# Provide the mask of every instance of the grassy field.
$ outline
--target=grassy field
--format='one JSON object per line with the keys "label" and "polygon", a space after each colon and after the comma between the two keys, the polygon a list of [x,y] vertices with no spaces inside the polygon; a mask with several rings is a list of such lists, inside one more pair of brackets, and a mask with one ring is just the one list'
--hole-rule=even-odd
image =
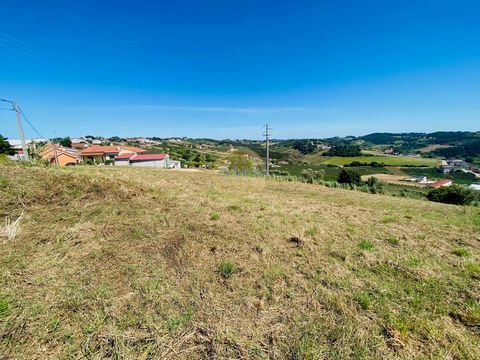
{"label": "grassy field", "polygon": [[429,358],[478,359],[480,340],[480,208],[447,205],[304,184],[206,173],[133,168],[83,167],[64,169],[25,168],[0,166],[0,218],[14,220],[24,213],[15,239],[0,238],[0,358],[233,359],[336,359],[355,358],[396,359]]}
{"label": "grassy field", "polygon": [[324,158],[319,162],[322,164],[326,164],[345,165],[349,164],[354,161],[357,161],[363,163],[368,163],[375,162],[382,163],[387,166],[434,166],[438,163],[438,159],[418,158],[407,157],[397,156],[359,156],[357,157],[332,157]]}

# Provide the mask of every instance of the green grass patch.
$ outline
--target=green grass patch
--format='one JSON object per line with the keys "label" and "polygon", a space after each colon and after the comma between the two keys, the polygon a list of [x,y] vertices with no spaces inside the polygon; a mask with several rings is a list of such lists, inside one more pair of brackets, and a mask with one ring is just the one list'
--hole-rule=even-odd
{"label": "green grass patch", "polygon": [[181,314],[170,318],[166,321],[166,327],[169,332],[173,332],[189,322],[191,319],[193,315],[193,310],[190,309],[184,313]]}
{"label": "green grass patch", "polygon": [[367,240],[361,240],[357,245],[359,249],[367,251],[370,251],[374,249],[374,245],[371,241]]}
{"label": "green grass patch", "polygon": [[220,214],[218,213],[212,213],[210,217],[210,219],[215,221],[220,219]]}
{"label": "green grass patch", "polygon": [[460,247],[456,248],[451,252],[455,255],[461,257],[466,257],[470,255],[469,251],[465,248],[463,247]]}
{"label": "green grass patch", "polygon": [[399,241],[397,237],[393,235],[391,235],[387,237],[387,241],[390,245],[394,245],[395,246],[399,244]]}
{"label": "green grass patch", "polygon": [[369,293],[367,292],[363,292],[358,295],[357,295],[355,299],[364,310],[368,310],[372,305],[372,299]]}
{"label": "green grass patch", "polygon": [[239,269],[233,262],[229,261],[222,261],[218,266],[218,271],[223,278],[227,279],[231,277],[233,275],[239,272]]}
{"label": "green grass patch", "polygon": [[8,315],[9,312],[11,307],[10,302],[6,295],[0,294],[0,317],[4,317],[4,316]]}

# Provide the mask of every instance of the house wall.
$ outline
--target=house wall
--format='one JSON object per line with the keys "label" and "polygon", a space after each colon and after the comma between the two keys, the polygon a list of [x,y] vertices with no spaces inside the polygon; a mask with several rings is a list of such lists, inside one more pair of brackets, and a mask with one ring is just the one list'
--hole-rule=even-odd
{"label": "house wall", "polygon": [[[77,159],[64,153],[59,150],[57,152],[58,165],[60,166],[64,166],[68,164],[75,164],[78,162]],[[52,148],[50,151],[43,153],[41,157],[45,160],[49,161],[52,164],[56,164],[55,156],[55,152]]]}
{"label": "house wall", "polygon": [[127,160],[115,160],[115,166],[130,166],[130,164],[129,159],[125,159]]}
{"label": "house wall", "polygon": [[99,163],[103,163],[104,161],[103,155],[99,155],[91,156],[85,155],[87,156],[82,156],[83,161],[86,161],[91,160],[98,164]]}
{"label": "house wall", "polygon": [[175,169],[181,169],[181,162],[179,161],[171,161],[170,168]]}
{"label": "house wall", "polygon": [[131,166],[138,167],[145,167],[164,168],[168,168],[167,163],[164,158],[163,160],[159,160],[151,161],[152,160],[147,161],[131,162]]}
{"label": "house wall", "polygon": [[[64,166],[68,164],[75,164],[77,163],[76,159],[64,154],[61,154],[57,156],[58,160],[58,164],[61,166]],[[53,163],[55,163],[55,158],[53,158]]]}

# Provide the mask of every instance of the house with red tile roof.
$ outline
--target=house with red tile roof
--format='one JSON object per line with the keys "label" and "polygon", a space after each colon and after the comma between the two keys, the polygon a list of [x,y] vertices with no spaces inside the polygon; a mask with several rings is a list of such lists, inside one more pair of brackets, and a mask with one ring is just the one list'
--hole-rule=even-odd
{"label": "house with red tile roof", "polygon": [[80,155],[83,161],[92,161],[95,163],[104,163],[108,160],[114,160],[116,156],[121,155],[125,153],[136,154],[144,154],[145,150],[140,148],[128,146],[120,145],[122,146],[107,146],[93,145],[80,152]]}
{"label": "house with red tile roof", "polygon": [[79,153],[74,149],[70,148],[57,144],[47,144],[40,150],[38,154],[42,159],[47,161],[51,164],[61,166],[67,166],[76,165],[79,161]]}

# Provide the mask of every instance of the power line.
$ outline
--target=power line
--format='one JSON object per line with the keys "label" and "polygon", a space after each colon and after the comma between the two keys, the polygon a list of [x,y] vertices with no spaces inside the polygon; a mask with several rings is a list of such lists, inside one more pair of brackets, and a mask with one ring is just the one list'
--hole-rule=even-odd
{"label": "power line", "polygon": [[43,139],[44,138],[45,138],[34,126],[31,122],[27,117],[20,107],[18,105],[18,108],[23,117],[30,126],[39,137]]}

